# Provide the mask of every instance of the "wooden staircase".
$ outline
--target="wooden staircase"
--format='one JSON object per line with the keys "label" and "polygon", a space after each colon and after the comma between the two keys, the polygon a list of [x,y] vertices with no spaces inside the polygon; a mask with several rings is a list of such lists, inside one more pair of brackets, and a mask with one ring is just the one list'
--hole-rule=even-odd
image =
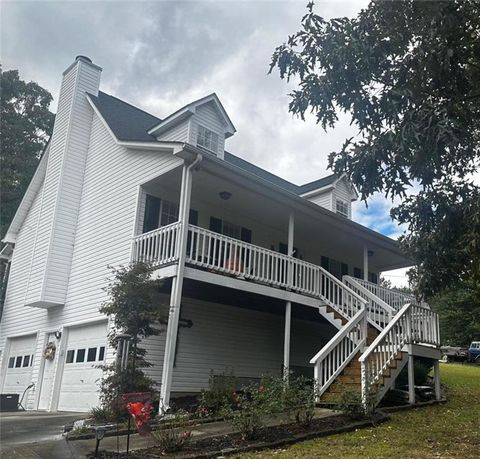
{"label": "wooden staircase", "polygon": [[[361,392],[361,365],[358,359],[362,352],[358,352],[347,365],[336,379],[321,396],[317,403],[320,405],[330,405],[338,403],[341,394],[347,391]],[[367,345],[370,345],[380,333],[375,327],[368,323],[367,336]]]}

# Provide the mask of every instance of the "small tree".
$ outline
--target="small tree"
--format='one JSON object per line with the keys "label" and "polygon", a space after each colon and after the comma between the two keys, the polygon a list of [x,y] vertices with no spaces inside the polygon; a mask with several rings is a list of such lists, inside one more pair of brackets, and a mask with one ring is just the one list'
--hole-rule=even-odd
{"label": "small tree", "polygon": [[154,381],[144,373],[144,369],[153,365],[146,360],[146,350],[139,344],[145,339],[151,336],[159,335],[160,331],[159,325],[166,322],[161,309],[163,301],[160,291],[163,281],[151,277],[152,271],[148,265],[141,263],[136,263],[129,266],[113,270],[114,277],[106,288],[109,298],[100,308],[100,312],[110,316],[114,326],[108,337],[110,346],[116,350],[119,341],[118,334],[123,333],[130,335],[130,347],[128,352],[127,367],[122,373],[117,367],[116,362],[103,366],[104,374],[100,387],[100,397],[103,407],[113,412],[117,410],[117,398],[120,394],[130,392],[151,392],[154,387]]}

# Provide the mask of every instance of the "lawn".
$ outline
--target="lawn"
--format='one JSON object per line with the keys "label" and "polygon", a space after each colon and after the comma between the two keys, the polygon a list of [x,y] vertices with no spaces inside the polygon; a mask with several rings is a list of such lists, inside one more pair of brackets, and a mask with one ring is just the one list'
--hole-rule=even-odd
{"label": "lawn", "polygon": [[455,364],[442,364],[440,369],[442,382],[448,386],[448,403],[410,410],[393,414],[391,420],[375,428],[371,428],[300,443],[286,449],[244,455],[240,457],[256,459],[269,457],[288,458],[400,458],[404,459],[457,458],[480,458],[480,367]]}

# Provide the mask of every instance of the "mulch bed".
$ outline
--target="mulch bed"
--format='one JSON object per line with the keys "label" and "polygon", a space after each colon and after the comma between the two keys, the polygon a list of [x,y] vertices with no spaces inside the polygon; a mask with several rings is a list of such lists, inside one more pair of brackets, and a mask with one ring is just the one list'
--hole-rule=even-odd
{"label": "mulch bed", "polygon": [[370,419],[355,421],[345,415],[340,415],[313,420],[309,427],[295,423],[262,428],[255,440],[243,440],[239,433],[193,440],[187,444],[183,450],[176,453],[168,454],[163,453],[160,448],[156,447],[130,452],[128,457],[126,453],[102,452],[102,458],[135,459],[173,458],[182,459],[203,459],[229,455],[250,451],[281,447],[309,439],[346,432],[365,427],[370,427],[388,420],[388,416],[379,412]]}

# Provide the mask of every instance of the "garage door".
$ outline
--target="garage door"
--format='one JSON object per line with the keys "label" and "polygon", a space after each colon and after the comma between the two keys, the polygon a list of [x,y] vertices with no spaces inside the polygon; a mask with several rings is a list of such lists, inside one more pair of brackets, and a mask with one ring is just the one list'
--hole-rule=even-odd
{"label": "garage door", "polygon": [[31,377],[36,340],[36,335],[30,335],[25,337],[13,338],[10,341],[10,348],[7,362],[7,368],[2,393],[14,393],[22,395],[25,390],[31,383]]}
{"label": "garage door", "polygon": [[104,363],[106,350],[106,323],[69,329],[65,357],[58,408],[59,411],[74,411],[85,412],[98,405],[99,401],[98,391],[99,387],[99,380],[102,375],[102,370],[96,367]]}

